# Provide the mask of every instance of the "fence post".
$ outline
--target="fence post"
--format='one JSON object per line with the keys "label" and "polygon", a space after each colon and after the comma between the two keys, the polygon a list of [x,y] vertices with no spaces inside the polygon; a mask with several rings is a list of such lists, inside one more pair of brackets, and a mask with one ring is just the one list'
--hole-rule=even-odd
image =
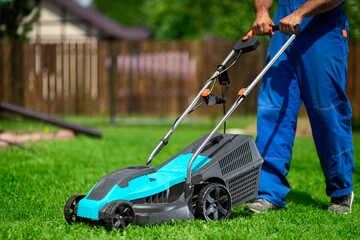
{"label": "fence post", "polygon": [[3,47],[4,43],[2,42],[0,42],[0,101],[4,100],[4,96],[3,96],[6,89],[4,87],[4,75],[3,73],[4,63],[3,56],[4,58]]}

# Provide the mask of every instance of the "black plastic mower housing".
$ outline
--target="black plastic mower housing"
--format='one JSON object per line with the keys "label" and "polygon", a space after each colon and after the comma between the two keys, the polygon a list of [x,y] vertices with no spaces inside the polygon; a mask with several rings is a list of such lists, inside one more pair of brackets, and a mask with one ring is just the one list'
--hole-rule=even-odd
{"label": "black plastic mower housing", "polygon": [[236,42],[233,48],[236,51],[240,51],[243,53],[245,53],[253,51],[257,49],[257,48],[260,44],[259,40],[255,37],[250,37],[246,39],[241,38]]}

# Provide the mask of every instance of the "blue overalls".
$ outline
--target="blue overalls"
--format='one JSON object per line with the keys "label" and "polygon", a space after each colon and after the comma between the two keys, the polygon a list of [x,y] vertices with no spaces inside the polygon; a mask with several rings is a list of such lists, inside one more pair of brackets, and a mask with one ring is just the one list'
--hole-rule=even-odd
{"label": "blue overalls", "polygon": [[[258,98],[257,135],[256,143],[264,161],[261,174],[258,198],[264,198],[279,207],[285,207],[286,203],[285,196],[291,190],[286,177],[290,165],[299,109],[304,101],[310,121],[317,152],[326,180],[326,192],[328,196],[337,197],[350,194],[353,189],[352,176],[354,168],[351,122],[351,107],[345,93],[345,88],[347,77],[348,40],[344,31],[348,32],[348,22],[341,6],[326,12],[303,20],[301,26],[301,32],[290,47],[285,51],[263,78]],[[275,24],[301,6],[306,0],[279,0],[274,22]],[[273,57],[289,37],[277,31],[271,39],[268,52],[267,61]]]}

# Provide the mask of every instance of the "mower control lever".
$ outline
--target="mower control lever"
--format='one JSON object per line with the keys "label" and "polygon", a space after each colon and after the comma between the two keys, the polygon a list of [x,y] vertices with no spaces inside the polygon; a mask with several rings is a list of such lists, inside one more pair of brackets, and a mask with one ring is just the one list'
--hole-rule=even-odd
{"label": "mower control lever", "polygon": [[217,104],[221,104],[226,103],[226,98],[218,96],[219,95],[211,94],[211,89],[206,89],[202,92],[202,96],[208,107],[212,107],[216,105]]}
{"label": "mower control lever", "polygon": [[209,94],[205,99],[206,104],[208,107],[212,107],[216,105],[217,104],[221,104],[226,103],[226,98],[224,98],[214,94]]}

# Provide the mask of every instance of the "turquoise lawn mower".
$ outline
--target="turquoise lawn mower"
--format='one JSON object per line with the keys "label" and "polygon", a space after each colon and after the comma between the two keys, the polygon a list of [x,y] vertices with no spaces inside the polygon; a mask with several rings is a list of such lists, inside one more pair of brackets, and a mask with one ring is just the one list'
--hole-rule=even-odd
{"label": "turquoise lawn mower", "polygon": [[[240,90],[236,101],[213,130],[188,146],[157,167],[151,166],[151,161],[168,142],[171,135],[187,115],[198,108],[204,102],[209,106],[226,103],[226,98],[215,95],[212,91],[217,78],[222,86],[228,86],[229,82],[226,71],[233,66],[242,54],[255,50],[260,44],[257,38],[253,36],[253,29],[238,40],[227,57],[218,67],[210,79],[205,82],[202,88],[183,114],[175,121],[172,127],[159,143],[150,155],[145,165],[133,166],[120,169],[106,175],[97,182],[87,195],[74,195],[69,198],[64,207],[65,220],[70,224],[80,221],[98,221],[108,229],[121,230],[135,224],[148,224],[180,220],[204,219],[210,221],[227,219],[230,215],[232,208],[240,204],[253,199],[257,196],[261,168],[263,160],[259,153],[252,137],[248,135],[227,134],[217,133],[229,117],[277,59],[296,37],[301,29],[297,26],[295,31],[277,54],[246,89]],[[278,30],[278,26],[270,26],[271,32]],[[236,58],[227,68],[226,65],[232,58]]]}

